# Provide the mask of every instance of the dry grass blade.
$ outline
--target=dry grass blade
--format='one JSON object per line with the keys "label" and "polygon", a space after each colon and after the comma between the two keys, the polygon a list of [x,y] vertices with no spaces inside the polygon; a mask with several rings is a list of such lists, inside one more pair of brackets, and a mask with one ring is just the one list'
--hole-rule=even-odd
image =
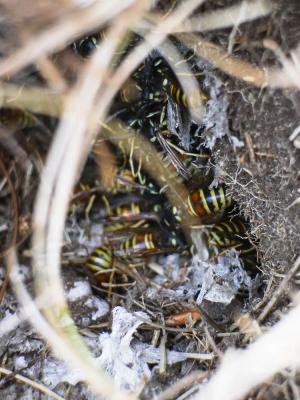
{"label": "dry grass blade", "polygon": [[288,272],[282,281],[279,286],[273,294],[271,299],[267,304],[261,313],[258,318],[258,321],[262,322],[267,316],[276,303],[287,288],[288,285],[290,281],[295,274],[298,270],[300,266],[300,257],[298,257],[298,258],[291,269]]}
{"label": "dry grass blade", "polygon": [[208,372],[199,371],[195,371],[177,382],[171,387],[166,390],[158,396],[157,400],[167,400],[175,398],[176,395],[188,387],[195,384],[195,383],[199,383],[203,381],[208,376]]}
{"label": "dry grass blade", "polygon": [[57,117],[61,114],[65,98],[61,95],[55,94],[49,90],[31,86],[32,87],[25,87],[7,83],[1,82],[0,87],[0,106],[3,107],[26,109],[34,113],[48,115],[48,116]]}
{"label": "dry grass blade", "polygon": [[255,86],[269,86],[273,88],[281,88],[294,87],[299,85],[295,78],[296,74],[298,74],[298,69],[296,64],[290,61],[288,63],[288,75],[286,72],[286,68],[281,69],[275,68],[261,68],[245,61],[229,55],[224,49],[217,45],[193,34],[180,33],[175,35],[180,42],[184,43],[189,48],[193,49],[197,55],[211,63],[214,67],[218,68],[227,74],[233,77],[246,82]]}
{"label": "dry grass blade", "polygon": [[[36,287],[38,294],[51,304],[44,311],[48,319],[59,334],[66,346],[71,346],[77,357],[81,358],[81,369],[87,382],[97,389],[97,393],[110,398],[115,398],[113,392],[118,393],[111,380],[102,373],[95,381],[95,374],[90,374],[89,354],[77,331],[75,325],[70,317],[64,294],[60,271],[60,251],[63,238],[64,222],[74,182],[91,145],[92,136],[87,141],[85,133],[88,124],[93,103],[98,92],[106,77],[106,72],[119,43],[128,26],[144,12],[145,2],[139,2],[131,11],[119,17],[107,34],[107,38],[99,47],[85,69],[78,83],[68,98],[62,120],[58,128],[43,174],[38,194],[34,216],[35,228],[33,235],[33,242],[34,256],[33,260],[36,280]],[[51,300],[55,299],[55,305]],[[110,391],[107,390],[110,385]]]}
{"label": "dry grass blade", "polygon": [[299,78],[300,68],[300,56],[299,49],[294,50],[296,51],[291,51],[291,59],[289,59],[285,56],[283,52],[279,46],[276,42],[270,39],[265,39],[263,43],[265,47],[273,51],[276,56],[281,63],[283,68],[281,74],[278,71],[272,78],[273,84],[276,82],[275,79],[280,79],[280,75],[283,82],[288,81],[292,82],[294,86],[300,88],[300,82]]}
{"label": "dry grass blade", "polygon": [[268,0],[256,0],[251,2],[243,1],[241,3],[208,13],[204,13],[196,17],[192,17],[174,30],[176,32],[197,32],[212,31],[212,30],[225,28],[233,26],[237,26],[248,21],[263,17],[271,13],[274,8],[274,4]]}
{"label": "dry grass blade", "polygon": [[1,0],[2,14],[5,18],[9,18],[11,20],[15,23],[22,21],[26,21],[28,25],[29,24],[35,22],[38,18],[40,26],[44,26],[49,21],[66,14],[78,7],[78,2],[71,0],[45,0],[34,2],[34,8],[31,0],[23,0],[20,3],[19,0]]}
{"label": "dry grass blade", "polygon": [[45,57],[39,59],[37,66],[42,76],[48,81],[49,87],[53,90],[58,93],[63,93],[67,92],[68,88],[68,85],[66,81],[58,69],[55,65],[49,58]]}
{"label": "dry grass blade", "polygon": [[95,155],[98,168],[98,174],[101,179],[101,184],[106,190],[113,189],[116,183],[117,167],[117,161],[115,156],[109,147],[106,142],[103,142],[99,144],[96,143],[93,147],[93,152]]}
{"label": "dry grass blade", "polygon": [[[60,282],[59,271],[59,250],[61,245],[64,220],[67,210],[69,197],[77,174],[79,160],[75,161],[82,151],[81,141],[84,133],[90,107],[98,90],[102,83],[102,79],[95,80],[96,76],[104,79],[103,72],[109,64],[110,59],[119,41],[119,35],[124,31],[123,27],[113,31],[112,35],[108,35],[108,40],[101,46],[89,65],[83,78],[69,97],[63,119],[58,129],[43,175],[42,185],[39,190],[35,213],[36,229],[33,240],[35,252],[35,263],[37,270],[37,277],[44,268],[44,250],[51,266],[55,262],[56,268],[52,267],[49,273],[49,280],[53,279],[56,283]],[[54,217],[48,228],[49,242],[41,240],[44,236],[44,229],[47,225],[47,220],[51,211]],[[58,291],[56,287],[56,298],[64,304],[64,296],[62,288]],[[61,164],[69,165],[66,171]],[[58,178],[58,188],[54,189]],[[107,58],[102,57],[106,52]]]}
{"label": "dry grass blade", "polygon": [[45,386],[33,380],[19,374],[15,374],[14,372],[2,367],[0,367],[0,375],[6,375],[8,378],[11,374],[11,376],[18,381],[24,383],[28,385],[47,396],[52,399],[57,400],[64,400],[64,398],[58,395],[51,390],[49,389]]}
{"label": "dry grass blade", "polygon": [[176,37],[189,48],[193,49],[198,56],[206,60],[216,67],[228,74],[242,80],[257,86],[262,86],[268,83],[268,74],[259,68],[235,57],[228,55],[226,51],[219,46],[212,43],[200,37],[193,34],[176,34]]}

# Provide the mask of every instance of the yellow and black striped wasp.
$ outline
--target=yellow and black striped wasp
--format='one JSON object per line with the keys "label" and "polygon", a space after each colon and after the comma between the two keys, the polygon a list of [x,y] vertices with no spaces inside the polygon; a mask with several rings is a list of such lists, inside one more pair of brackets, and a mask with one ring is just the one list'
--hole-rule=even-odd
{"label": "yellow and black striped wasp", "polygon": [[213,246],[224,248],[233,246],[238,243],[242,240],[246,233],[247,229],[244,223],[239,219],[235,218],[230,220],[224,220],[216,224],[209,230],[208,235],[208,245]]}
{"label": "yellow and black striped wasp", "polygon": [[85,267],[91,271],[99,284],[110,281],[111,282],[114,278],[113,274],[118,273],[115,268],[115,263],[118,261],[129,263],[139,260],[145,260],[147,257],[163,253],[174,252],[178,250],[174,239],[164,242],[163,236],[160,232],[148,231],[137,233],[127,234],[127,238],[113,242],[109,244],[104,244],[97,248],[90,254],[85,263]]}
{"label": "yellow and black striped wasp", "polygon": [[113,249],[110,245],[103,244],[94,250],[90,255],[85,263],[85,267],[92,271],[93,275],[99,284],[100,283],[109,281],[111,275],[113,271],[113,262],[114,258]]}
{"label": "yellow and black striped wasp", "polygon": [[72,46],[73,50],[83,58],[87,58],[91,56],[92,53],[97,47],[99,43],[103,38],[103,34],[99,33],[98,33],[91,35],[81,38],[72,44]]}
{"label": "yellow and black striped wasp", "polygon": [[[153,87],[157,90],[164,92],[179,106],[181,106],[186,109],[198,106],[199,97],[204,104],[208,101],[208,96],[201,86],[201,81],[194,91],[187,96],[180,84],[176,75],[177,74],[183,75],[179,71],[173,72],[171,68],[160,56],[153,52],[152,57],[152,67],[151,74],[154,75],[153,83]],[[185,58],[184,55],[181,62],[186,64],[190,75],[194,77],[204,77],[204,72],[196,70],[189,64],[189,57]],[[173,66],[174,70],[176,70],[176,66]]]}
{"label": "yellow and black striped wasp", "polygon": [[[14,108],[2,107],[0,110],[0,123],[7,127],[11,127],[17,129],[22,129],[22,130],[30,128],[38,128],[49,137],[52,137],[52,133],[48,126],[46,125],[38,115],[34,114],[28,110],[20,108]],[[48,122],[50,123],[50,119]]]}
{"label": "yellow and black striped wasp", "polygon": [[24,110],[17,108],[0,108],[0,121],[3,125],[14,126],[19,127],[23,129],[26,128],[30,128],[40,124],[39,120],[30,112],[26,110]]}
{"label": "yellow and black striped wasp", "polygon": [[214,225],[208,229],[207,238],[209,249],[213,251],[217,256],[224,253],[225,251],[233,248],[237,250],[241,259],[246,267],[250,270],[255,268],[258,262],[257,257],[257,251],[255,246],[249,239],[247,235],[247,226],[244,222],[237,218],[233,218],[231,219],[226,219]]}
{"label": "yellow and black striped wasp", "polygon": [[113,206],[109,205],[107,198],[106,199],[107,205],[105,210],[106,212],[105,216],[102,212],[102,220],[104,224],[104,233],[109,236],[110,232],[111,233],[131,232],[149,228],[154,223],[159,224],[160,220],[159,214],[154,211],[154,207],[149,209],[144,205],[140,202],[132,202],[124,203],[117,205]]}
{"label": "yellow and black striped wasp", "polygon": [[[199,87],[192,93],[191,93],[189,97],[185,94],[180,85],[176,83],[169,78],[165,77],[162,84],[163,89],[175,102],[177,104],[187,109],[190,107],[194,108],[199,105],[196,99],[198,99],[198,95],[200,95],[200,99],[205,103],[208,101],[208,97],[206,93]],[[195,96],[197,93],[197,97]]]}
{"label": "yellow and black striped wasp", "polygon": [[189,195],[187,200],[188,206],[188,210],[191,215],[198,216],[204,216],[216,214],[221,212],[228,208],[232,205],[232,201],[231,196],[226,193],[225,186],[221,185],[213,189],[205,188],[198,188],[191,191]]}

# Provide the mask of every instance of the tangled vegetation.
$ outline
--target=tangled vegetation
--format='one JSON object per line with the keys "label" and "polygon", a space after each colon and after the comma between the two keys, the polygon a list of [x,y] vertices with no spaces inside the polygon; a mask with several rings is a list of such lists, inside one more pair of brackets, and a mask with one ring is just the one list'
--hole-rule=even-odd
{"label": "tangled vegetation", "polygon": [[299,7],[296,0],[211,1],[197,0],[55,1],[0,1],[0,75],[1,79],[0,150],[1,323],[1,391],[6,399],[46,398],[111,399],[292,399],[299,399],[298,351],[300,347],[298,294],[300,257],[299,116]]}

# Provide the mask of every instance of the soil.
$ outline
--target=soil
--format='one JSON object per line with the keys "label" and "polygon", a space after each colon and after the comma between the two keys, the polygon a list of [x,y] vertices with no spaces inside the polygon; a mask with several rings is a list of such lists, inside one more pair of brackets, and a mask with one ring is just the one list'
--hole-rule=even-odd
{"label": "soil", "polygon": [[[300,151],[289,138],[300,122],[299,93],[295,90],[271,90],[267,88],[256,88],[229,77],[218,70],[209,70],[221,83],[221,97],[226,98],[226,112],[229,129],[225,136],[217,140],[213,148],[215,167],[221,180],[225,184],[238,207],[238,212],[249,222],[260,259],[259,267],[263,283],[260,290],[250,299],[235,300],[225,311],[231,319],[239,312],[246,311],[254,318],[259,317],[263,307],[256,307],[266,295],[269,299],[300,253],[300,201],[300,158]],[[3,366],[39,381],[43,382],[65,398],[94,399],[84,384],[77,383],[70,377],[62,364],[58,364],[41,338],[27,324],[23,324],[0,340],[0,353]],[[238,39],[232,50],[234,55],[262,67],[280,64],[272,52],[262,47],[262,39],[266,37],[274,39],[287,55],[300,41],[300,8],[297,0],[276,1],[276,9],[270,16],[239,26]],[[94,315],[101,307],[97,299],[101,297],[98,291],[92,293],[90,286],[86,293],[71,302],[72,314],[87,343],[97,356],[101,353],[97,337],[112,325],[112,317],[104,312],[94,320]],[[144,400],[151,399],[169,386],[179,378],[196,369],[212,371],[219,361],[201,362],[188,360],[167,368],[161,375],[156,367],[140,398]],[[201,341],[197,336],[198,331],[192,329],[186,334],[168,333],[167,349],[193,353],[211,347],[202,331]],[[247,398],[260,398],[263,389],[263,399],[294,398],[289,383],[291,378],[284,373],[277,375],[272,382],[255,389]],[[49,399],[11,378],[2,378],[0,384],[2,396],[6,399]],[[292,290],[300,288],[296,276],[265,321],[267,326],[273,325],[290,306]],[[89,284],[87,279],[78,268],[63,267],[67,293],[80,281]],[[246,341],[234,337],[220,338],[215,330],[209,327],[219,349],[224,352],[229,346],[245,347]],[[2,319],[16,312],[18,306],[9,288],[0,309]],[[231,28],[208,33],[206,38],[227,48]],[[131,311],[136,311],[134,301],[140,301],[143,297],[138,290],[131,292],[131,299],[123,300],[121,304]],[[141,329],[134,336],[134,340],[149,343],[153,332]],[[208,304],[205,308],[216,318],[224,313],[224,306]],[[26,283],[31,284],[30,261],[24,258]],[[222,7],[234,2],[219,0],[212,7]],[[86,296],[95,296],[94,304],[86,306]],[[106,326],[96,329],[91,326],[105,322]],[[232,137],[237,138],[241,146],[235,147]],[[149,302],[156,312],[159,305]],[[299,388],[296,374],[292,381]],[[57,378],[52,372],[58,369]]]}

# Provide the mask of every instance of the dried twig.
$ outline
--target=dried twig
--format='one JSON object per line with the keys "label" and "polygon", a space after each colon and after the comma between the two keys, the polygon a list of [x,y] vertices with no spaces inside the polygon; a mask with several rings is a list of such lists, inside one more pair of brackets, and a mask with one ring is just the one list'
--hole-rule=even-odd
{"label": "dried twig", "polygon": [[194,371],[196,372],[193,372],[187,376],[181,379],[169,388],[167,389],[157,397],[157,400],[165,400],[174,399],[177,394],[193,384],[202,382],[203,380],[207,378],[208,374],[208,372],[198,371]]}
{"label": "dried twig", "polygon": [[36,87],[24,87],[1,82],[0,87],[0,106],[3,107],[26,109],[34,113],[57,117],[60,115],[63,107],[64,97],[60,95],[55,94],[49,90],[43,89]]}
{"label": "dried twig", "polygon": [[67,92],[68,88],[68,85],[66,81],[63,77],[59,70],[55,65],[49,58],[45,57],[44,58],[40,58],[37,65],[39,70],[43,77],[47,80],[50,87],[55,91],[59,93],[63,93]]}
{"label": "dried twig", "polygon": [[[114,21],[114,26],[107,32],[107,38],[99,47],[87,65],[77,84],[68,97],[63,117],[58,129],[43,173],[34,215],[35,230],[33,235],[34,265],[37,293],[46,299],[55,299],[55,303],[45,309],[45,314],[67,347],[72,347],[78,362],[81,358],[80,368],[87,382],[93,386],[96,392],[109,398],[126,397],[114,386],[112,381],[102,372],[97,378],[95,373],[91,374],[89,359],[90,355],[81,339],[69,314],[65,297],[60,271],[60,251],[63,238],[64,220],[68,210],[68,204],[76,177],[88,153],[95,132],[86,131],[93,111],[92,107],[99,89],[105,80],[109,66],[119,43],[128,26],[138,19],[144,11],[145,3],[140,1],[135,3],[129,11]],[[64,357],[64,351],[59,355]],[[118,393],[117,397],[112,392]],[[18,297],[22,302],[22,296]]]}
{"label": "dried twig", "polygon": [[42,384],[35,381],[17,373],[15,373],[12,371],[3,367],[0,367],[0,374],[7,375],[5,376],[10,377],[10,375],[15,379],[32,387],[50,398],[54,399],[55,400],[64,400],[64,398],[58,395],[48,388]]}
{"label": "dried twig", "polygon": [[214,339],[210,333],[208,328],[205,324],[204,329],[204,331],[207,338],[208,342],[213,350],[213,351],[218,358],[220,358],[222,357],[222,353],[220,349],[218,348],[217,344],[216,344]]}
{"label": "dried twig", "polygon": [[275,7],[272,2],[268,0],[255,0],[250,2],[243,1],[238,4],[211,12],[203,13],[195,17],[189,19],[174,29],[174,32],[199,32],[210,31],[239,25],[246,22],[269,15]]}
{"label": "dried twig", "polygon": [[[291,61],[287,60],[285,68],[266,68],[262,69],[259,67],[237,58],[229,55],[226,51],[219,46],[208,41],[201,37],[194,34],[186,34],[176,34],[177,39],[183,43],[188,47],[194,50],[197,55],[211,63],[214,67],[218,68],[227,74],[246,82],[255,86],[269,86],[273,88],[285,88],[299,86],[299,83],[296,77],[299,73],[297,65]],[[285,72],[288,67],[288,74]]]}
{"label": "dried twig", "polygon": [[295,262],[292,268],[289,270],[280,284],[273,294],[272,298],[271,299],[265,307],[261,313],[258,318],[258,321],[261,322],[265,319],[280,297],[287,288],[287,286],[290,281],[299,268],[300,266],[300,255]]}
{"label": "dried twig", "polygon": [[221,47],[206,40],[202,37],[197,36],[194,34],[176,34],[176,37],[189,48],[193,49],[198,56],[208,61],[215,67],[236,78],[257,86],[265,86],[268,82],[268,70],[264,71],[258,67],[235,57],[231,56]]}
{"label": "dried twig", "polygon": [[96,161],[98,168],[98,174],[101,179],[101,185],[108,190],[113,188],[116,186],[117,174],[118,170],[116,156],[112,152],[108,145],[104,140],[100,143],[96,142],[93,148],[93,152],[96,157]]}

